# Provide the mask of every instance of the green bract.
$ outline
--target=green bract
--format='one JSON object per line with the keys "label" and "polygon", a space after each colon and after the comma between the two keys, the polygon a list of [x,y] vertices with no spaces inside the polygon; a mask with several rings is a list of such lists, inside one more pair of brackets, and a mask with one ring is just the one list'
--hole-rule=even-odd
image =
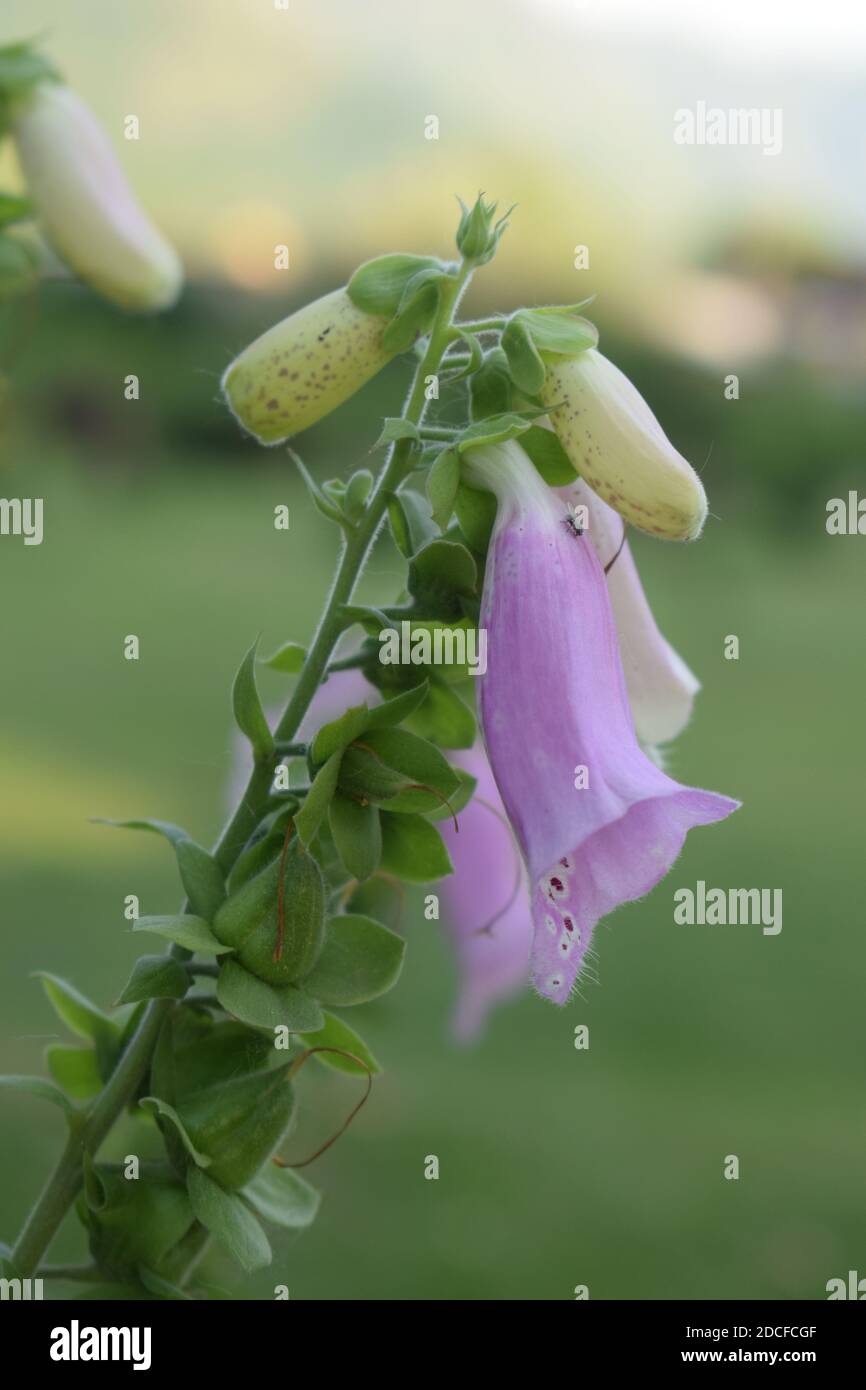
{"label": "green bract", "polygon": [[[233,949],[235,960],[260,979],[275,985],[288,984],[303,976],[312,967],[321,946],[324,924],[324,887],[319,866],[294,835],[284,857],[273,861],[230,896],[214,917],[213,930],[222,944]],[[280,920],[280,900],[282,904],[282,924]]]}

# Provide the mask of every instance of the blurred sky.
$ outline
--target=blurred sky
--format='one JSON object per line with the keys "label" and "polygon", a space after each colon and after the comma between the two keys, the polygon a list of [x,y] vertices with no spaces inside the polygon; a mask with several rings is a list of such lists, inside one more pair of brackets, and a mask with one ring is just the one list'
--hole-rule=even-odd
{"label": "blurred sky", "polygon": [[[781,248],[809,248],[860,274],[865,242],[866,7],[840,0],[733,0],[719,6],[675,0],[442,0],[431,6],[399,0],[304,0],[242,0],[6,0],[0,37],[42,34],[47,50],[114,133],[125,165],[144,201],[179,245],[192,273],[224,276],[245,287],[294,292],[386,249],[450,250],[458,191],[468,200],[480,189],[519,208],[500,255],[477,292],[501,300],[512,286],[538,299],[603,294],[607,306],[651,321],[674,302],[677,277],[731,239],[754,238]],[[783,109],[783,152],[770,158],[757,146],[680,146],[673,141],[674,111],[703,101],[710,106]],[[708,284],[708,315],[743,322],[742,339],[759,345],[779,328],[742,285]],[[122,121],[131,112],[141,119],[140,142],[122,140]],[[290,271],[273,268],[275,243],[290,247]],[[590,246],[590,273],[572,265],[576,244]],[[429,114],[440,118],[439,140],[424,139]]]}

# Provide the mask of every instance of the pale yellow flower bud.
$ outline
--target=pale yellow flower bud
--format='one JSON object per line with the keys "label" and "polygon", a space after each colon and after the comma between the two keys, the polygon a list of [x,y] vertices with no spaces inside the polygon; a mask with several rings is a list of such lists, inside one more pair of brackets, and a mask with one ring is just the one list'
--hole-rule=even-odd
{"label": "pale yellow flower bud", "polygon": [[708,510],[704,488],[696,472],[671,444],[646,402],[624,374],[595,349],[589,349],[572,358],[564,358],[548,365],[541,398],[549,410],[550,420],[570,460],[591,489],[635,527],[664,539],[693,540],[700,534]]}
{"label": "pale yellow flower bud", "polygon": [[386,351],[381,340],[389,319],[358,310],[343,287],[308,304],[261,335],[232,362],[222,377],[222,388],[228,404],[241,425],[263,443],[278,443],[316,423],[351,396],[388,363],[394,353]]}
{"label": "pale yellow flower bud", "polygon": [[104,297],[128,310],[161,310],[175,302],[184,276],[178,256],[137,204],[107,134],[81,99],[66,87],[48,80],[36,87],[14,116],[13,132],[27,188],[45,235],[63,261],[84,281]]}

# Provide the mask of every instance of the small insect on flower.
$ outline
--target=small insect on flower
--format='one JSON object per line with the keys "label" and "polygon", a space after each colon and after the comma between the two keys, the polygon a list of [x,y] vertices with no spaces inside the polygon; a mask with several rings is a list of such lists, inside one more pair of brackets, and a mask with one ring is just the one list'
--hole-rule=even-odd
{"label": "small insect on flower", "polygon": [[563,523],[576,538],[580,538],[586,529],[587,515],[586,506],[574,504],[569,502],[567,514],[563,519]]}

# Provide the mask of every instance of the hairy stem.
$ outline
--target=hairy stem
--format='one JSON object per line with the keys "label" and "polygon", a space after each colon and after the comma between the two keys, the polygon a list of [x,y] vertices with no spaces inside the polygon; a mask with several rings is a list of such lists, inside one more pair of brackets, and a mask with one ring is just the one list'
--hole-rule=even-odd
{"label": "hairy stem", "polygon": [[[71,1133],[50,1178],[26,1221],[10,1257],[20,1276],[29,1278],[36,1269],[81,1186],[83,1153],[95,1154],[124,1108],[131,1102],[146,1071],[165,1016],[174,1001],[157,999],[149,1001],[136,1031],[104,1089],[95,1100],[84,1122]],[[411,469],[411,441],[404,439],[394,443],[361,517],[345,539],[336,575],[294,691],[273,735],[279,743],[291,742],[327,670],[334,648],[347,625],[342,609],[349,603],[371,547],[386,513],[389,497],[402,485]],[[465,265],[441,284],[438,309],[423,357],[417,367],[402,417],[418,425],[425,415],[427,377],[436,374],[452,336],[451,320],[471,272]],[[261,817],[273,782],[273,760],[256,764],[239,803],[212,852],[221,869],[228,874]],[[192,953],[173,945],[169,954],[186,962]]]}

